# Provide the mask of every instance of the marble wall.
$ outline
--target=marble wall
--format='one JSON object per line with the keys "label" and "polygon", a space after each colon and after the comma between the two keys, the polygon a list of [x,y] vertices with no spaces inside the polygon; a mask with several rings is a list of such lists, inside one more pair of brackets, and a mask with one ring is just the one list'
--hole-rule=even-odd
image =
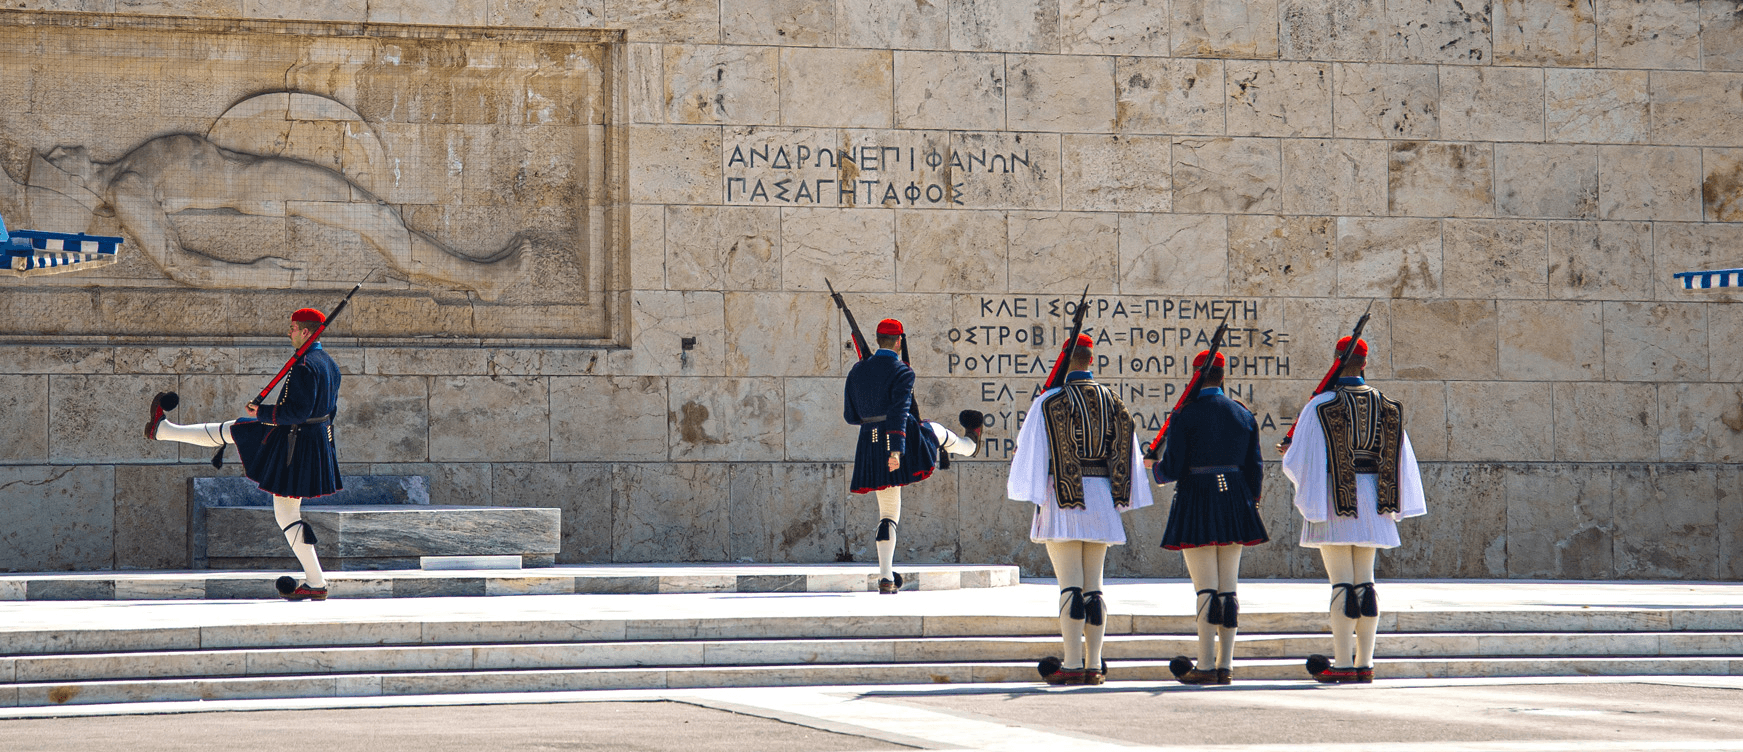
{"label": "marble wall", "polygon": [[[872,500],[846,492],[853,432],[838,419],[848,331],[827,296],[825,279],[844,292],[863,324],[891,315],[908,322],[923,414],[945,418],[966,407],[991,413],[986,452],[909,490],[898,557],[917,562],[1021,563],[1030,574],[1048,571],[1041,548],[1025,541],[1029,508],[1002,495],[1017,426],[1084,287],[1102,373],[1151,431],[1179,393],[1185,362],[1226,314],[1233,387],[1259,414],[1267,445],[1279,439],[1329,362],[1331,343],[1372,302],[1370,378],[1402,401],[1428,489],[1430,515],[1404,524],[1404,547],[1381,560],[1386,577],[1733,579],[1743,577],[1743,507],[1734,500],[1743,450],[1743,359],[1729,343],[1743,330],[1738,293],[1682,293],[1671,273],[1743,265],[1743,18],[1737,0],[1509,0],[1473,6],[1446,0],[933,0],[601,0],[428,3],[50,0],[49,9],[429,24],[627,28],[627,229],[626,348],[479,347],[445,336],[439,322],[416,344],[334,338],[330,348],[347,375],[338,442],[348,472],[428,474],[435,503],[562,507],[564,561],[871,561]],[[20,438],[0,444],[0,569],[181,566],[184,479],[212,473],[205,451],[143,441],[138,427],[151,392],[179,388],[182,419],[226,419],[277,365],[284,351],[255,345],[54,341],[38,337],[0,347],[0,432]],[[1315,552],[1297,547],[1287,481],[1272,467],[1263,508],[1275,542],[1248,552],[1247,575],[1319,577]],[[1114,549],[1112,575],[1182,576],[1179,556],[1157,549],[1167,503],[1126,517],[1133,545]]]}

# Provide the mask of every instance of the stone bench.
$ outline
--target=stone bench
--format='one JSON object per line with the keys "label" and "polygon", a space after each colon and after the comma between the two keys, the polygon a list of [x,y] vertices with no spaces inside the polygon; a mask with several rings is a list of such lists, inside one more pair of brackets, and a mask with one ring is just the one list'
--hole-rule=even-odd
{"label": "stone bench", "polygon": [[[519,556],[523,567],[551,567],[560,545],[561,526],[559,509],[430,505],[424,477],[414,476],[353,476],[345,478],[346,489],[334,495],[303,501],[302,514],[320,539],[317,548],[324,568],[337,571],[419,569],[422,556]],[[195,569],[299,569],[273,516],[270,496],[243,477],[193,478],[189,485],[190,561]]]}

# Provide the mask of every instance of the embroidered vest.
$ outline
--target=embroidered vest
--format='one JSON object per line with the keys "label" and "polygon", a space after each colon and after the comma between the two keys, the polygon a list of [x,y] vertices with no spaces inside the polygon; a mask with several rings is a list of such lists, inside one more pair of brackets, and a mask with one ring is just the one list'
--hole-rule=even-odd
{"label": "embroidered vest", "polygon": [[1398,484],[1402,437],[1402,407],[1400,402],[1385,397],[1375,388],[1364,385],[1338,387],[1334,398],[1316,407],[1328,448],[1328,466],[1335,512],[1341,517],[1358,517],[1356,475],[1366,473],[1377,473],[1378,498],[1377,511],[1382,514],[1399,512]]}
{"label": "embroidered vest", "polygon": [[1060,508],[1085,509],[1082,478],[1087,477],[1109,477],[1115,506],[1122,508],[1130,505],[1132,446],[1135,424],[1123,404],[1112,390],[1091,380],[1082,380],[1069,383],[1040,407],[1048,436],[1050,470],[1053,475],[1057,502]]}

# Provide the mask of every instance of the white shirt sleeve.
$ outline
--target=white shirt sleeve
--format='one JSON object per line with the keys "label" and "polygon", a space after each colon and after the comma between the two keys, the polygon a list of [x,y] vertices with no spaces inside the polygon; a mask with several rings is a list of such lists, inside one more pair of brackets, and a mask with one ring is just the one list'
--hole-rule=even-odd
{"label": "white shirt sleeve", "polygon": [[1313,398],[1304,406],[1295,423],[1293,439],[1282,461],[1284,473],[1295,485],[1294,503],[1304,520],[1311,522],[1322,522],[1328,520],[1329,506],[1329,474],[1326,469],[1327,449],[1322,428],[1317,416],[1317,406],[1333,399],[1336,392],[1326,392]]}
{"label": "white shirt sleeve", "polygon": [[1039,413],[1039,409],[1045,399],[1060,390],[1052,389],[1044,392],[1033,401],[1025,414],[1019,433],[1007,481],[1007,496],[1014,500],[1031,502],[1038,506],[1052,502],[1054,495],[1049,473],[1050,465],[1050,453],[1044,418]]}
{"label": "white shirt sleeve", "polygon": [[1142,449],[1139,438],[1134,434],[1133,438],[1132,461],[1133,465],[1131,477],[1130,502],[1129,506],[1120,511],[1125,512],[1153,505],[1153,494],[1150,474],[1143,465]]}
{"label": "white shirt sleeve", "polygon": [[1402,441],[1399,472],[1399,513],[1393,516],[1394,520],[1410,517],[1421,516],[1426,513],[1424,492],[1416,457],[1407,433],[1405,431]]}

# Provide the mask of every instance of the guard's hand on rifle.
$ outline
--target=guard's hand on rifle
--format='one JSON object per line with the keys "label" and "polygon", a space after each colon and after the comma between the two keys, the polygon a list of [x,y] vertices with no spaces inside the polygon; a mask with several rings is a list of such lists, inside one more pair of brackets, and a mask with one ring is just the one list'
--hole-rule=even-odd
{"label": "guard's hand on rifle", "polygon": [[889,471],[895,471],[899,469],[901,460],[899,452],[893,452],[888,456],[887,466]]}
{"label": "guard's hand on rifle", "polygon": [[1286,453],[1291,443],[1289,442],[1280,442],[1274,446],[1280,457]]}
{"label": "guard's hand on rifle", "polygon": [[1157,460],[1147,458],[1143,460],[1144,467],[1148,470],[1152,470]]}
{"label": "guard's hand on rifle", "polygon": [[245,411],[248,417],[253,418],[258,418],[257,412],[258,410],[258,406],[251,402],[247,404]]}

